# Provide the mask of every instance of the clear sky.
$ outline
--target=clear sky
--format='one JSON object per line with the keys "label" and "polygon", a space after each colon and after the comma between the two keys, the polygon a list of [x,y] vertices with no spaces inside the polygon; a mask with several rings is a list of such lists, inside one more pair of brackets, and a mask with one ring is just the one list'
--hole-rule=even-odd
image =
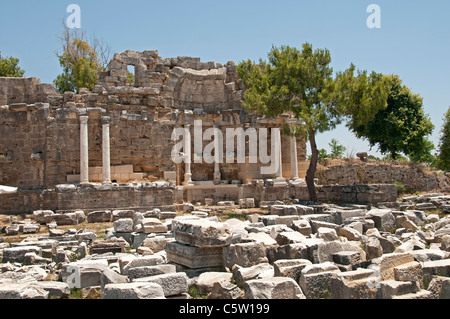
{"label": "clear sky", "polygon": [[[20,66],[26,70],[25,76],[39,77],[43,83],[52,83],[55,77],[62,72],[55,54],[61,45],[58,38],[62,30],[62,24],[70,14],[65,11],[70,4],[78,4],[81,9],[81,26],[90,38],[95,36],[109,45],[113,53],[131,50],[139,51],[157,49],[162,58],[182,56],[200,57],[204,62],[213,61],[221,62],[265,59],[272,46],[289,45],[299,47],[308,41],[316,48],[327,48],[332,54],[334,71],[342,71],[353,63],[360,69],[388,74],[398,74],[408,88],[424,97],[424,109],[430,116],[435,126],[431,139],[437,146],[443,121],[443,116],[450,104],[450,0],[316,0],[280,0],[276,1],[256,0],[229,0],[224,2],[211,0],[173,1],[61,0],[17,0],[13,1],[0,1],[0,50],[3,56],[13,56],[20,59]],[[371,152],[366,142],[358,140],[342,126],[333,131],[319,135],[318,147],[328,149],[328,142],[334,137],[351,151],[367,151],[378,156],[375,147]],[[377,4],[381,9],[381,29],[369,29],[366,22],[371,13],[366,12],[369,4]]]}

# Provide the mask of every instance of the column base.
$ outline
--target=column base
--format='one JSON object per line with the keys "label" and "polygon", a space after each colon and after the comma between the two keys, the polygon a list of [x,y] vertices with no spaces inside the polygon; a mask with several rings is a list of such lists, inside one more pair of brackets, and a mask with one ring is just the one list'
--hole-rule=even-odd
{"label": "column base", "polygon": [[273,180],[274,184],[275,187],[286,186],[287,184],[287,180],[285,178],[279,177]]}

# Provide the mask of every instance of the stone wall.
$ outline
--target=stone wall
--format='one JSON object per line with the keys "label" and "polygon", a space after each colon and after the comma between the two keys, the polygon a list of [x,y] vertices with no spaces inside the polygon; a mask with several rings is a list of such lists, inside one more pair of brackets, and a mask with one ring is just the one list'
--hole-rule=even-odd
{"label": "stone wall", "polygon": [[[98,171],[102,164],[102,116],[110,117],[111,166],[115,167],[132,166],[127,178],[119,175],[117,182],[148,181],[166,180],[166,173],[178,172],[178,184],[183,182],[184,167],[175,165],[171,159],[171,150],[174,144],[170,137],[174,128],[190,124],[195,120],[202,120],[206,130],[216,124],[223,132],[226,128],[281,127],[284,123],[278,119],[263,119],[245,111],[242,105],[243,87],[234,63],[201,62],[198,58],[183,57],[162,59],[155,50],[141,52],[127,51],[115,55],[106,72],[99,73],[98,83],[92,93],[82,88],[78,94],[71,92],[58,94],[54,86],[40,83],[37,78],[0,78],[0,184],[24,188],[49,188],[69,182],[76,182],[80,171],[80,116],[89,116],[89,165],[93,179],[98,180]],[[222,164],[221,168],[222,178],[227,181],[260,178],[259,165],[243,164]],[[193,181],[213,180],[214,166],[203,163],[192,165]],[[300,178],[305,176],[306,145],[303,139],[299,137],[297,145]],[[283,170],[285,177],[290,177],[290,149],[288,141],[283,137]],[[127,71],[129,66],[134,66],[136,80],[134,85],[127,82]]]}
{"label": "stone wall", "polygon": [[346,185],[354,183],[363,184],[365,183],[370,184],[391,183],[398,182],[403,184],[408,189],[418,191],[430,191],[434,190],[449,191],[450,181],[449,177],[441,172],[429,172],[424,167],[414,166],[406,166],[389,164],[369,163],[359,163],[339,164],[329,166],[318,171],[316,175],[321,185]]}
{"label": "stone wall", "polygon": [[132,209],[143,211],[159,208],[164,211],[174,211],[175,191],[175,185],[168,183],[145,183],[143,184],[114,184],[110,186],[92,185],[84,187],[78,187],[74,185],[59,185],[52,189],[18,190],[17,194],[4,194],[0,195],[0,214],[29,214],[36,210],[51,210],[56,212],[63,211],[63,212],[81,210],[88,212],[99,210]]}
{"label": "stone wall", "polygon": [[[215,205],[220,201],[237,201],[237,199],[254,198],[256,205],[259,206],[264,202],[284,201],[289,202],[295,199],[304,202],[309,202],[309,194],[306,186],[290,184],[283,187],[277,187],[266,182],[266,184],[228,185],[225,187],[203,187],[199,186],[189,187],[184,187],[184,194],[183,201],[188,202],[195,202],[205,203],[205,198],[213,198]],[[317,190],[318,200],[323,203],[362,204],[374,204],[392,202],[397,202],[398,190],[396,185],[388,184],[374,184],[372,185],[325,186],[317,186]]]}

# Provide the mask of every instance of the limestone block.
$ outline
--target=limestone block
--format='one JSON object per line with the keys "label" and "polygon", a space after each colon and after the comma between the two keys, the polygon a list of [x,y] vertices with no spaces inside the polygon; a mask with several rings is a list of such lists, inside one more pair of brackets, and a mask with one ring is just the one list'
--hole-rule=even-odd
{"label": "limestone block", "polygon": [[112,284],[126,283],[130,282],[130,279],[126,276],[124,276],[113,270],[109,268],[108,268],[102,273],[101,280],[101,286],[102,292],[107,284]]}
{"label": "limestone block", "polygon": [[20,299],[24,300],[41,299],[48,299],[49,292],[40,286],[39,286],[37,282],[33,282],[31,283],[24,283],[4,284],[0,285],[0,299],[4,300],[9,299]]}
{"label": "limestone block", "polygon": [[418,283],[407,281],[409,282],[402,281],[388,280],[386,281],[380,281],[380,287],[378,293],[378,299],[391,299],[395,296],[397,296],[409,294],[413,294],[419,291],[420,289],[417,284]]}
{"label": "limestone block", "polygon": [[383,249],[379,240],[375,237],[368,237],[366,242],[364,244],[364,250],[366,253],[367,259],[372,259],[380,257],[383,255]]}
{"label": "limestone block", "polygon": [[303,259],[282,259],[274,262],[274,277],[288,277],[293,279],[297,282],[299,282],[301,271],[307,266],[313,264],[309,260]]}
{"label": "limestone block", "polygon": [[197,289],[200,295],[205,295],[211,292],[212,292],[215,283],[222,281],[227,281],[231,283],[232,275],[232,273],[222,272],[206,272],[201,274],[195,282],[195,286]]}
{"label": "limestone block", "polygon": [[432,297],[432,299],[450,299],[450,278],[448,277],[437,276],[433,276],[433,278],[429,284],[429,285],[427,290],[431,293]]}
{"label": "limestone block", "polygon": [[165,297],[180,295],[180,294],[187,293],[189,289],[188,284],[188,278],[185,273],[181,272],[182,273],[170,273],[153,276],[149,277],[139,278],[135,279],[134,282],[138,282],[155,283],[161,286],[164,292]]}
{"label": "limestone block", "polygon": [[223,266],[223,247],[205,247],[203,248],[186,245],[176,242],[172,241],[167,243],[165,247],[165,252],[167,253],[167,257],[168,261],[188,267],[192,269],[196,269],[208,267],[218,267]]}
{"label": "limestone block", "polygon": [[140,267],[153,266],[164,264],[167,262],[165,261],[163,256],[154,254],[156,255],[153,255],[138,257],[133,256],[131,260],[128,260],[128,262],[123,262],[123,266],[121,266],[121,274],[123,275],[127,275],[129,274],[129,270],[136,267]]}
{"label": "limestone block", "polygon": [[54,281],[41,281],[36,284],[43,289],[48,292],[48,298],[50,299],[54,298],[59,299],[70,296],[70,288],[68,284],[66,283]]}
{"label": "limestone block", "polygon": [[236,284],[240,287],[244,287],[245,282],[255,279],[270,278],[274,277],[274,267],[268,263],[263,263],[249,267],[243,267],[235,265],[232,269],[233,276],[236,280]]}
{"label": "limestone block", "polygon": [[361,255],[359,252],[355,251],[340,251],[333,254],[332,253],[333,261],[336,263],[342,265],[354,265],[360,262],[361,260]]}
{"label": "limestone block", "polygon": [[303,242],[306,238],[306,237],[299,232],[293,231],[289,231],[285,232],[281,232],[276,235],[275,239],[279,245],[285,245],[299,243]]}
{"label": "limestone block", "polygon": [[112,214],[111,211],[93,211],[95,212],[88,213],[87,218],[88,223],[100,223],[111,222],[112,218]]}
{"label": "limestone block", "polygon": [[244,267],[248,267],[259,264],[268,262],[266,255],[266,248],[263,242],[251,242],[249,243],[241,243],[228,246],[223,249],[223,255],[224,265],[230,268],[234,265],[238,265]]}
{"label": "limestone block", "polygon": [[102,292],[102,299],[118,299],[122,300],[127,299],[165,299],[163,288],[159,284],[151,282],[132,282],[130,283],[107,284]]}
{"label": "limestone block", "polygon": [[335,229],[326,227],[321,227],[319,228],[318,228],[316,236],[319,238],[321,238],[326,241],[333,241],[338,239],[338,236]]}
{"label": "limestone block", "polygon": [[174,241],[174,239],[173,238],[169,238],[162,236],[155,236],[157,237],[149,238],[145,238],[142,243],[142,246],[150,248],[154,253],[156,253],[164,250],[165,247],[168,242]]}
{"label": "limestone block", "polygon": [[357,241],[361,240],[362,236],[362,234],[357,230],[353,228],[346,226],[339,230],[339,236],[341,236],[345,237],[350,241]]}
{"label": "limestone block", "polygon": [[409,263],[414,261],[413,255],[409,253],[392,253],[388,254],[384,254],[380,257],[372,260],[372,264],[378,265],[380,273],[380,277],[382,281],[391,280],[395,280],[395,273],[394,271],[395,267]]}
{"label": "limestone block", "polygon": [[330,278],[331,299],[376,299],[377,290],[376,286],[371,284],[370,280],[376,271],[367,269],[360,268],[353,271],[349,271],[335,274]]}
{"label": "limestone block", "polygon": [[225,223],[221,223],[204,220],[174,220],[172,226],[172,230],[175,238],[178,242],[192,246],[199,247],[223,247],[228,245],[231,243],[232,233],[230,226]]}
{"label": "limestone block", "polygon": [[115,232],[122,233],[129,233],[133,232],[133,219],[129,218],[123,218],[121,219],[117,219],[114,223],[114,228]]}
{"label": "limestone block", "polygon": [[61,281],[66,282],[70,287],[79,288],[77,289],[92,287],[101,285],[101,279],[103,272],[107,269],[108,265],[107,260],[94,260],[80,261],[63,265],[60,274],[59,274]]}
{"label": "limestone block", "polygon": [[135,212],[132,210],[116,210],[112,211],[112,221],[116,221],[123,218],[129,218],[134,219],[135,215]]}
{"label": "limestone block", "polygon": [[390,209],[372,209],[366,214],[366,218],[372,219],[374,221],[375,225],[376,228],[381,231],[389,231],[393,229],[395,225],[395,218]]}
{"label": "limestone block", "polygon": [[28,253],[34,253],[39,256],[42,256],[42,248],[37,246],[24,246],[20,247],[16,247],[8,248],[3,249],[3,260],[2,258],[3,263],[11,262],[12,263],[16,262],[20,263],[24,263],[25,261],[25,255]]}
{"label": "limestone block", "polygon": [[168,231],[168,227],[159,220],[160,219],[154,218],[144,218],[141,223],[144,231],[144,233],[148,234],[153,233],[164,233]]}
{"label": "limestone block", "polygon": [[42,224],[46,224],[51,222],[53,218],[54,212],[50,210],[39,210],[33,212],[33,218],[37,223]]}
{"label": "limestone block", "polygon": [[244,292],[236,285],[232,283],[228,280],[221,280],[219,281],[214,283],[212,290],[208,298],[209,299],[229,300],[230,299],[238,299],[244,296]]}
{"label": "limestone block", "polygon": [[244,287],[245,293],[245,298],[254,300],[259,299],[306,299],[299,286],[292,278],[275,277],[273,278],[267,278],[252,280],[246,282]]}
{"label": "limestone block", "polygon": [[330,262],[325,262],[327,263],[315,264],[307,266],[302,270],[299,283],[301,288],[305,295],[309,299],[317,299],[329,297],[331,293],[330,281],[334,274],[340,272],[339,268]]}
{"label": "limestone block", "polygon": [[161,265],[149,266],[138,267],[130,268],[128,271],[128,277],[131,279],[142,278],[147,277],[164,274],[171,273],[175,273],[176,271],[176,265],[162,264]]}

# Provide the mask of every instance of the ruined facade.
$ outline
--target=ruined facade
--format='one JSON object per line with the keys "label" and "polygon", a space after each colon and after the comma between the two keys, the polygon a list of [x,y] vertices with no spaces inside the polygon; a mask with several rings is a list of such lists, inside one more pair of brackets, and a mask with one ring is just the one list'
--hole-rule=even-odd
{"label": "ruined facade", "polygon": [[[92,196],[92,203],[82,209],[104,208],[105,203],[122,207],[165,206],[186,201],[203,201],[208,196],[216,200],[238,200],[242,198],[255,198],[256,201],[297,199],[308,200],[308,194],[302,180],[307,173],[305,138],[286,135],[283,130],[293,119],[288,115],[272,118],[263,118],[245,111],[242,103],[244,88],[234,63],[201,62],[198,58],[183,57],[162,59],[156,51],[128,51],[115,55],[109,64],[106,72],[99,73],[99,80],[92,93],[82,88],[78,95],[70,91],[59,95],[53,85],[40,83],[37,78],[0,78],[0,185],[19,187],[19,194],[3,197],[1,211],[11,212],[13,202],[20,202],[21,207],[14,207],[18,211],[27,211],[40,208],[63,210],[87,205],[80,193]],[[249,161],[249,140],[245,138],[245,163],[237,163],[237,153],[226,153],[227,161],[221,164],[195,160],[200,156],[197,146],[189,145],[192,164],[175,164],[171,152],[176,142],[171,134],[178,128],[188,130],[195,139],[194,124],[201,120],[203,132],[212,127],[221,130],[241,128],[245,133],[249,129],[280,128],[281,149],[271,150],[280,156],[282,164],[275,174],[261,174],[262,163]],[[168,194],[151,197],[153,201],[147,196],[129,201],[133,196],[121,194],[131,188],[129,183],[138,183],[131,190],[167,189]],[[134,67],[135,83],[128,83],[127,72]],[[272,180],[278,180],[283,188],[275,188]],[[212,142],[200,140],[203,148]],[[91,187],[88,193],[78,185]],[[74,185],[74,187],[61,187],[57,185]],[[97,192],[117,192],[112,195]],[[269,130],[269,145],[272,138]]]}

